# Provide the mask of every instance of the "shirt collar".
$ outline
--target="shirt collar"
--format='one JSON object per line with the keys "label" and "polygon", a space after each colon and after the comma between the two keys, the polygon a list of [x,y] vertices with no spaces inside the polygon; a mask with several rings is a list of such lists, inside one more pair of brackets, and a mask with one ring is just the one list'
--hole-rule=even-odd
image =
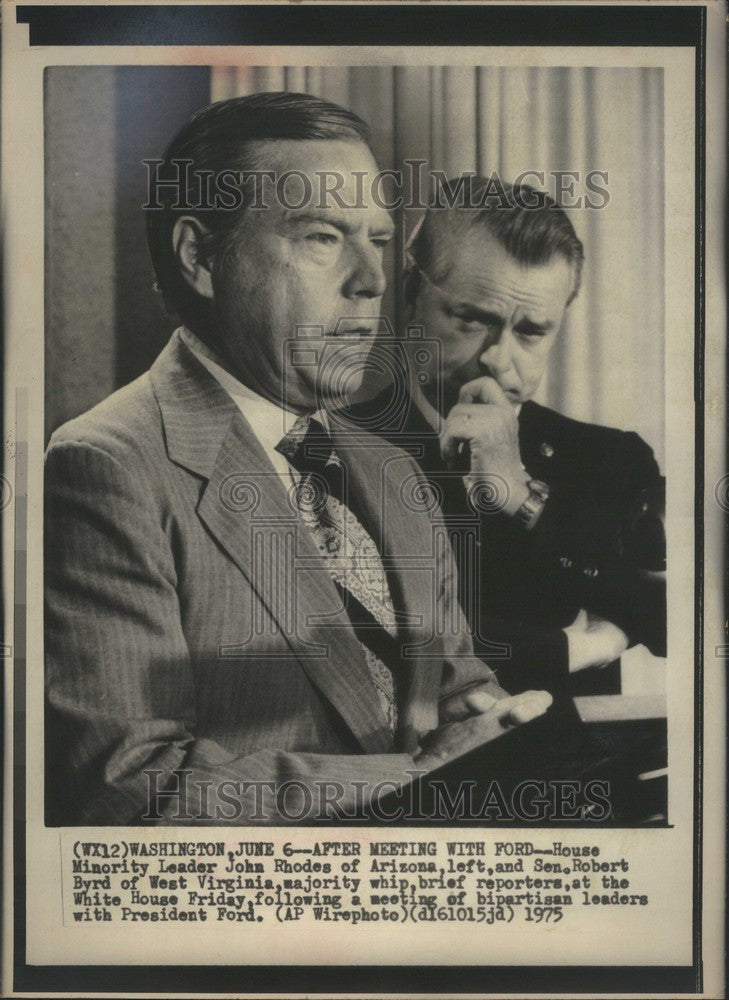
{"label": "shirt collar", "polygon": [[[283,436],[291,430],[299,415],[283,408],[257,393],[239,380],[223,367],[219,356],[193,332],[183,325],[178,330],[180,337],[188,348],[219,383],[236,404],[248,422],[267,453],[273,452]],[[327,415],[323,410],[313,415],[328,429]]]}

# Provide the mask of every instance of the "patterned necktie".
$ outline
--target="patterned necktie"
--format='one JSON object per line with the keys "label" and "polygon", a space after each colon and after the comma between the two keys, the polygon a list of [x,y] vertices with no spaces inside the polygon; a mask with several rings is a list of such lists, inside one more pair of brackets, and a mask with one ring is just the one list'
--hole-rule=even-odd
{"label": "patterned necktie", "polygon": [[301,416],[276,448],[302,476],[295,488],[296,503],[302,520],[309,530],[334,582],[341,594],[354,631],[360,643],[382,707],[392,733],[397,727],[397,705],[393,672],[399,661],[395,611],[380,555],[371,537],[346,504],[343,489],[344,471],[328,435],[320,423],[308,416]]}

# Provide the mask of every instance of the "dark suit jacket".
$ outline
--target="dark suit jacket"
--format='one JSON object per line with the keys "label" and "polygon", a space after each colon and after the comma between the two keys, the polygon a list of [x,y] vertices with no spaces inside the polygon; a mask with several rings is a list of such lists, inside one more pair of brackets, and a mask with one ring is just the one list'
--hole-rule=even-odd
{"label": "dark suit jacket", "polygon": [[[180,813],[200,816],[205,783],[211,781],[207,808],[214,821],[284,820],[272,791],[258,784],[235,794],[233,808],[219,793],[219,781],[254,782],[379,781],[404,779],[421,735],[437,726],[439,698],[479,681],[487,681],[496,697],[504,694],[483,662],[475,657],[455,595],[456,581],[449,550],[434,540],[433,520],[401,502],[400,483],[418,472],[410,457],[371,435],[356,446],[341,436],[334,439],[347,472],[352,503],[382,553],[395,604],[404,617],[400,633],[406,651],[400,675],[400,727],[393,741],[357,641],[333,583],[308,531],[300,523],[284,486],[236,405],[175,335],[149,373],[54,433],[46,456],[46,610],[45,639],[48,698],[49,797],[56,807],[51,822],[117,824],[136,822],[148,806],[149,768],[158,771],[153,787],[172,785],[187,771],[180,799],[169,798],[162,813],[169,821]],[[434,624],[443,617],[455,626],[444,635]],[[288,799],[288,814],[304,809]]]}
{"label": "dark suit jacket", "polygon": [[581,607],[607,618],[624,628],[632,643],[645,642],[657,655],[665,655],[665,584],[657,576],[664,567],[665,544],[659,512],[664,485],[651,450],[638,435],[575,421],[530,401],[522,406],[518,420],[521,458],[530,476],[550,484],[550,498],[534,530],[527,532],[505,516],[489,509],[489,493],[484,496],[487,513],[476,511],[467,498],[460,470],[448,470],[441,457],[438,437],[409,395],[395,407],[387,390],[381,396],[352,408],[350,415],[409,452],[420,465],[437,494],[450,531],[459,568],[461,604],[473,627],[475,648],[489,659],[503,683],[512,691],[543,685],[553,691],[569,683],[567,639],[562,629],[572,623]]}

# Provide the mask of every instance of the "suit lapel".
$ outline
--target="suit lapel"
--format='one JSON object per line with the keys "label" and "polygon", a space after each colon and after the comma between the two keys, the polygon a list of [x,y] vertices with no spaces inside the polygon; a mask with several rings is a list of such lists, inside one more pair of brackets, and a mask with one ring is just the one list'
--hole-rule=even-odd
{"label": "suit lapel", "polygon": [[519,439],[522,462],[531,476],[552,483],[559,477],[562,460],[561,437],[554,412],[531,401],[526,401],[519,412]]}
{"label": "suit lapel", "polygon": [[152,370],[152,378],[162,414],[170,459],[208,480],[198,506],[198,515],[224,551],[237,565],[270,613],[309,678],[337,710],[367,753],[392,751],[392,740],[359,643],[353,634],[336,588],[308,530],[302,525],[282,481],[240,411],[223,389],[175,335]]}

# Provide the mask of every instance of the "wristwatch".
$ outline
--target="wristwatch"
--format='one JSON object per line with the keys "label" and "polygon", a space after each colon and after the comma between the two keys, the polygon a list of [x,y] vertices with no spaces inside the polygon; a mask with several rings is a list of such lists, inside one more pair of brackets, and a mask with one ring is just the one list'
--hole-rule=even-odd
{"label": "wristwatch", "polygon": [[526,484],[529,491],[528,497],[514,515],[516,522],[526,530],[530,529],[542,511],[550,494],[550,486],[541,480],[531,479]]}

